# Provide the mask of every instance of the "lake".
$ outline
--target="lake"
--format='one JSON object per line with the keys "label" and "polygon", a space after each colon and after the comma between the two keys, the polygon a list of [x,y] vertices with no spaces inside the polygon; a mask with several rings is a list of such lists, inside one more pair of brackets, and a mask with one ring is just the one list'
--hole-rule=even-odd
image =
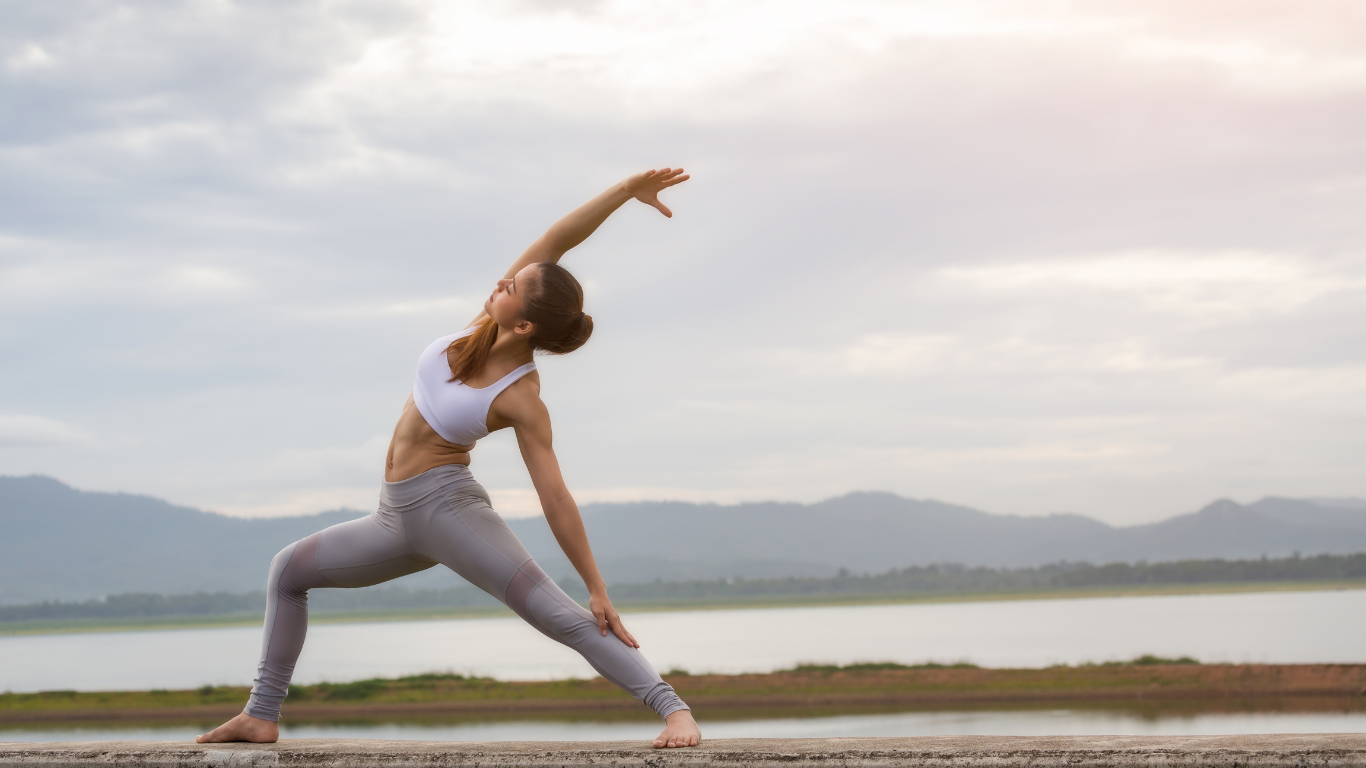
{"label": "lake", "polygon": [[[869,714],[830,717],[759,719],[712,722],[704,718],[700,721],[706,738],[823,738],[873,736],[994,735],[1196,735],[1306,733],[1358,733],[1366,731],[1366,713],[1225,713],[1167,717],[1068,709],[1026,711],[954,711]],[[577,741],[650,740],[661,730],[659,722],[527,721],[418,725],[397,723],[316,725],[282,723],[281,738],[316,738],[452,741]],[[30,741],[189,740],[210,727],[182,724],[168,727],[15,729],[0,729],[0,741]]]}
{"label": "lake", "polygon": [[[895,661],[905,663],[966,661],[989,667],[1030,667],[1130,659],[1140,655],[1191,656],[1207,662],[1366,663],[1366,590],[920,604],[627,613],[627,624],[656,668],[725,673],[773,671],[805,662]],[[312,627],[294,679],[302,684],[445,671],[513,680],[588,678],[596,673],[573,652],[552,642],[515,617],[359,624],[320,624]],[[249,685],[259,652],[260,630],[255,628],[199,629],[0,637],[0,691],[182,689],[206,685]]]}

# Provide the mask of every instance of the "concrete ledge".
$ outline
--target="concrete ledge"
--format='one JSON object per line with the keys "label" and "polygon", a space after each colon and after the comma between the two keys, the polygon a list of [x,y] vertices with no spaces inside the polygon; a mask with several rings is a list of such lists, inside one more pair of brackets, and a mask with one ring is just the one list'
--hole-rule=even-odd
{"label": "concrete ledge", "polygon": [[827,766],[915,766],[919,768],[1103,768],[1175,768],[1366,767],[1366,735],[1359,734],[1174,737],[962,737],[712,740],[692,749],[652,750],[644,742],[436,742],[348,740],[286,740],[274,745],[223,744],[218,745],[166,742],[0,743],[0,768],[91,768],[96,765],[163,768],[363,768],[438,768],[445,766],[625,767],[630,766],[792,766],[800,763]]}

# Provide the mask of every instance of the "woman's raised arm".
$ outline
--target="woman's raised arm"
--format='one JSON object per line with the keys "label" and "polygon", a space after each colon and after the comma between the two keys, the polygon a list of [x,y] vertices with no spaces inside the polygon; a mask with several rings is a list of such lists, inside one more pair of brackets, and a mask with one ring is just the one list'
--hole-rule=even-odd
{"label": "woman's raised arm", "polygon": [[[557,221],[513,262],[503,277],[509,280],[529,264],[548,261],[555,264],[568,251],[587,239],[608,217],[626,202],[634,198],[655,208],[667,217],[672,217],[672,211],[658,200],[658,194],[664,189],[686,181],[689,177],[682,168],[652,169],[635,175],[611,187]],[[470,324],[479,323],[486,316],[482,310]]]}

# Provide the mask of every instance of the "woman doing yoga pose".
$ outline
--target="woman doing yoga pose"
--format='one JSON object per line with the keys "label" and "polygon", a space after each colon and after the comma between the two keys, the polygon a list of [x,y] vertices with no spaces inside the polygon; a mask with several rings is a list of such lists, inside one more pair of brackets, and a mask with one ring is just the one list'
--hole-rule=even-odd
{"label": "woman doing yoga pose", "polygon": [[[664,169],[632,175],[558,221],[514,262],[473,321],[463,331],[435,340],[419,357],[415,385],[396,426],[388,453],[378,509],[367,517],[334,526],[289,545],[273,559],[269,573],[262,653],[251,695],[244,712],[196,741],[276,741],[280,711],[306,632],[309,588],[370,586],[442,564],[499,599],[540,632],[578,651],[600,674],[652,708],[667,724],[653,746],[677,747],[698,745],[701,734],[688,708],[645,659],[611,603],[592,554],[578,509],[564,482],[552,446],[550,417],[539,396],[540,382],[532,356],[537,349],[560,355],[582,346],[593,330],[592,318],[582,312],[583,296],[580,285],[557,261],[586,238],[615,210],[634,197],[671,217],[657,193],[688,178],[681,169]],[[549,580],[498,514],[468,468],[474,443],[491,432],[512,427],[550,528],[589,589],[591,610],[585,610]]]}

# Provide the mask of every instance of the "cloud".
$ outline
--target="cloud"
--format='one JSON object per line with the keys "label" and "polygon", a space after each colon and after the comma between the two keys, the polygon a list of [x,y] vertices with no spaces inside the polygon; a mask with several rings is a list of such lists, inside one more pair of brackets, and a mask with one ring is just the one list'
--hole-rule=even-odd
{"label": "cloud", "polygon": [[[1366,249],[1359,217],[1366,200],[1366,48],[1355,3],[1079,3],[687,2],[660,7],[621,2],[177,2],[6,4],[0,79],[11,118],[0,131],[0,409],[22,420],[6,434],[48,436],[50,449],[0,444],[0,472],[46,472],[78,485],[146,492],[234,514],[277,514],[317,505],[365,508],[420,349],[468,320],[508,261],[562,213],[639,166],[685,164],[696,178],[672,193],[673,221],[628,205],[565,262],[587,285],[596,334],[582,352],[541,362],[562,465],[582,499],[808,500],[871,487],[1025,514],[1075,509],[1119,522],[1158,518],[1230,494],[1363,496],[1360,388],[1366,323]],[[475,471],[509,511],[534,509],[515,444],[500,434],[480,444]],[[72,440],[74,423],[101,439]]]}
{"label": "cloud", "polygon": [[1029,294],[1040,298],[1083,290],[1105,292],[1110,300],[1136,297],[1154,312],[1236,317],[1269,312],[1281,315],[1332,293],[1366,294],[1366,276],[1343,275],[1341,270],[1316,269],[1308,258],[1266,253],[1180,253],[1149,251],[1054,261],[940,269],[937,276],[945,280],[966,282],[979,292]]}
{"label": "cloud", "polygon": [[39,416],[24,414],[0,413],[0,446],[25,448],[57,446],[94,442],[95,438],[92,433],[84,429],[55,420]]}

